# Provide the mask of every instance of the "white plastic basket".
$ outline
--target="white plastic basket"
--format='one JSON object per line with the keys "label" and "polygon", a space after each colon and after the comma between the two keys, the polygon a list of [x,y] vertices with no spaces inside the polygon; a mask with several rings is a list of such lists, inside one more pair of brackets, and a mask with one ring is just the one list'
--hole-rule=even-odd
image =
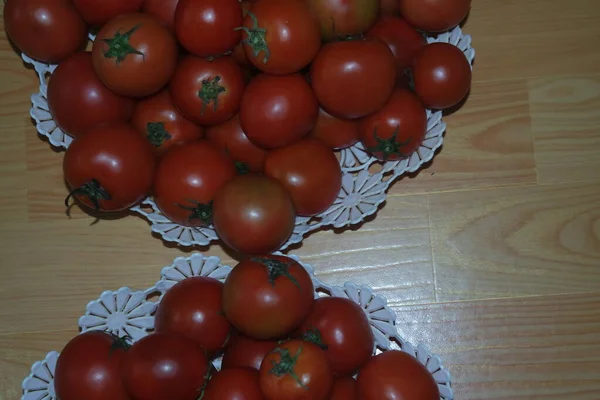
{"label": "white plastic basket", "polygon": [[[154,325],[154,313],[166,291],[179,281],[194,276],[212,277],[224,282],[232,267],[221,264],[219,257],[206,257],[198,252],[187,258],[180,257],[175,259],[173,264],[162,269],[160,280],[153,286],[145,290],[136,290],[124,287],[117,290],[103,292],[98,299],[87,304],[85,314],[78,320],[82,332],[93,330],[107,330],[120,336],[128,335],[136,341],[152,332]],[[303,263],[297,256],[289,255],[302,265],[311,276],[315,290],[315,297],[331,296],[347,298],[353,301],[363,309],[370,323],[375,339],[374,354],[391,349],[401,350],[413,356],[428,369],[437,383],[441,394],[440,400],[452,400],[454,396],[452,391],[450,374],[443,366],[439,356],[432,354],[422,345],[415,346],[404,340],[399,334],[396,328],[396,315],[387,305],[386,299],[374,293],[371,288],[347,283],[342,287],[336,287],[325,284],[315,276],[311,265]],[[22,382],[23,394],[20,400],[57,400],[54,392],[53,377],[59,353],[52,350],[43,360],[33,364],[30,375]],[[214,362],[216,369],[220,368],[220,358]]]}

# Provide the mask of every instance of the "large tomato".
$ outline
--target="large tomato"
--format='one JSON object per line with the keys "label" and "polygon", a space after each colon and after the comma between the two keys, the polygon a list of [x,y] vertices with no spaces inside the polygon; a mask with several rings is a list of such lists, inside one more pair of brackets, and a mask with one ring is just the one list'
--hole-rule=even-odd
{"label": "large tomato", "polygon": [[286,146],[300,139],[309,133],[318,118],[318,103],[314,93],[302,75],[296,74],[281,76],[262,74],[255,77],[244,92],[240,109],[240,119],[242,128],[250,140],[257,145],[266,149],[271,149]]}
{"label": "large tomato", "polygon": [[317,121],[309,135],[311,136],[320,139],[333,150],[340,150],[354,145],[358,140],[359,137],[357,120],[341,119],[333,116],[326,112],[324,109],[320,108]]}
{"label": "large tomato", "polygon": [[382,108],[389,98],[393,90],[396,74],[394,55],[386,44],[376,39],[366,39],[364,40],[354,40],[330,43],[324,45],[312,64],[310,72],[313,89],[322,107],[330,114],[343,118],[359,118],[372,113]]}
{"label": "large tomato", "polygon": [[327,400],[333,384],[333,375],[329,364],[322,349],[311,343],[295,340],[291,340],[280,345],[267,355],[259,372],[260,386],[267,400]]}
{"label": "large tomato", "polygon": [[342,171],[336,156],[322,141],[312,138],[306,138],[291,145],[269,152],[265,161],[265,174],[280,181],[291,195],[297,215],[304,216],[316,215],[328,209],[335,200],[340,192],[342,176]]}
{"label": "large tomato", "polygon": [[4,2],[4,9],[3,13],[4,25],[9,37],[20,50],[33,59],[47,63],[55,63],[84,48],[88,40],[86,23],[73,6],[70,0],[12,0]]}
{"label": "large tomato", "polygon": [[143,0],[142,11],[147,14],[151,15],[161,21],[170,30],[174,33],[174,25],[176,8],[180,0]]}
{"label": "large tomato", "polygon": [[423,31],[435,32],[446,31],[456,26],[465,18],[469,11],[472,0],[398,0],[399,11],[410,24]]}
{"label": "large tomato", "polygon": [[100,27],[113,18],[122,14],[133,13],[139,11],[142,5],[143,0],[73,0],[73,3],[86,22],[94,27]]}
{"label": "large tomato", "polygon": [[95,71],[104,84],[117,93],[128,96],[137,97],[147,96],[158,91],[168,83],[176,67],[178,55],[177,43],[172,34],[159,21],[150,15],[139,13],[119,15],[104,25],[98,33],[93,45],[92,52]]}
{"label": "large tomato", "polygon": [[359,126],[360,139],[367,151],[380,160],[385,161],[394,161],[409,157],[423,143],[427,128],[427,118],[426,111],[419,99],[407,89],[397,89],[383,109],[361,120]]}
{"label": "large tomato", "polygon": [[240,105],[244,84],[244,78],[241,69],[230,56],[219,57],[213,60],[209,60],[188,54],[179,64],[170,84],[170,90],[174,105],[189,119],[201,125],[215,125],[225,122],[236,114]]}
{"label": "large tomato", "polygon": [[390,350],[373,357],[359,372],[357,382],[359,398],[363,400],[403,399],[412,400],[439,400],[440,396],[437,384],[430,372],[413,357],[404,352],[396,350]]}
{"label": "large tomato", "polygon": [[272,74],[288,74],[297,72],[308,65],[313,59],[319,50],[321,44],[318,21],[302,0],[261,0],[253,5],[252,9],[244,19],[242,39],[247,57],[252,64],[264,72]]}
{"label": "large tomato", "polygon": [[236,0],[180,0],[175,13],[175,30],[179,43],[191,53],[202,57],[217,56],[233,49],[242,37],[238,29],[242,24],[243,20],[241,4]]}
{"label": "large tomato", "polygon": [[176,334],[181,334],[190,338],[203,347],[210,357],[223,349],[228,339],[232,327],[222,312],[222,303],[223,283],[214,279],[205,277],[191,277],[178,283],[168,290],[162,299],[156,311],[155,322],[156,332],[160,332]]}
{"label": "large tomato", "polygon": [[412,72],[415,91],[426,107],[436,109],[443,109],[455,106],[468,94],[471,85],[472,73],[470,65],[464,53],[456,46],[446,43],[433,43],[426,46],[416,53],[412,62]]}
{"label": "large tomato", "polygon": [[145,337],[136,342],[128,351],[123,361],[121,372],[123,381],[128,392],[135,400],[196,400],[204,385],[209,371],[209,361],[204,350],[194,341],[184,336],[156,333]]}
{"label": "large tomato", "polygon": [[222,186],[235,177],[236,171],[234,162],[227,154],[207,141],[198,141],[181,146],[176,146],[164,155],[157,168],[154,184],[154,199],[157,205],[164,215],[174,222],[186,226],[208,226],[212,221],[212,203],[216,193]]}
{"label": "large tomato", "polygon": [[65,202],[74,197],[88,207],[97,211],[119,211],[131,207],[146,197],[151,189],[155,171],[156,162],[151,145],[132,126],[122,123],[111,123],[97,126],[88,130],[72,142],[65,153],[63,164],[64,177],[71,191]]}
{"label": "large tomato", "polygon": [[351,377],[343,377],[335,379],[332,391],[329,400],[359,400],[358,395],[357,383],[355,379]]}
{"label": "large tomato", "polygon": [[375,22],[378,15],[380,4],[380,0],[305,0],[309,5],[314,14],[318,17],[323,40],[330,41],[336,38],[359,35],[366,32]]}
{"label": "large tomato", "polygon": [[236,368],[221,370],[213,375],[208,383],[203,395],[202,400],[264,400],[259,383],[259,376],[258,371],[247,368]]}
{"label": "large tomato", "polygon": [[81,52],[73,55],[59,64],[51,76],[48,84],[47,95],[49,109],[56,124],[65,132],[75,137],[90,128],[103,123],[118,121],[126,122],[131,118],[134,107],[134,101],[116,94],[107,88],[98,78],[93,69],[91,52]]}
{"label": "large tomato", "polygon": [[231,368],[250,368],[259,370],[263,360],[267,354],[277,346],[278,342],[274,340],[259,340],[253,339],[241,334],[235,334],[229,342],[223,356],[222,363],[222,368],[226,369]]}
{"label": "large tomato", "polygon": [[234,327],[239,331],[252,338],[261,340],[281,338],[299,326],[310,310],[314,297],[313,285],[309,274],[296,260],[283,256],[270,255],[248,258],[242,261],[231,271],[226,280],[223,291],[223,311]]}
{"label": "large tomato", "polygon": [[166,89],[157,94],[139,101],[135,107],[131,123],[139,131],[149,140],[158,155],[162,155],[174,145],[188,143],[199,139],[203,137],[203,132],[202,128],[184,117],[173,105],[169,91]]}
{"label": "large tomato", "polygon": [[131,400],[121,380],[120,369],[125,353],[126,344],[121,342],[109,334],[98,331],[90,331],[76,336],[65,346],[58,359],[54,373],[54,387],[56,395],[62,400],[79,400],[83,398],[87,400]]}

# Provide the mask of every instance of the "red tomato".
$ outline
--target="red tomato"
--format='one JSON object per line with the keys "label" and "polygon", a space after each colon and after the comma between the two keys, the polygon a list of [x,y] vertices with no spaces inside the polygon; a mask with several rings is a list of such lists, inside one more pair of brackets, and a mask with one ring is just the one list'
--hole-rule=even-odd
{"label": "red tomato", "polygon": [[427,118],[426,111],[419,99],[407,89],[397,89],[383,109],[361,120],[359,125],[360,139],[368,152],[380,160],[385,161],[393,161],[408,157],[421,146],[425,138],[427,127]]}
{"label": "red tomato", "polygon": [[259,384],[259,376],[258,371],[246,368],[238,368],[234,369],[221,370],[213,375],[204,391],[204,396],[200,398],[203,400],[264,400]]}
{"label": "red tomato", "polygon": [[244,87],[244,78],[240,68],[230,56],[221,57],[213,60],[209,60],[194,56],[188,54],[179,64],[170,84],[170,91],[175,106],[189,119],[201,125],[217,125],[226,121],[234,116],[239,108]]}
{"label": "red tomato", "polygon": [[306,0],[313,12],[319,19],[322,37],[324,41],[330,41],[337,38],[351,36],[357,36],[367,31],[375,22],[378,15],[380,4],[380,0]]}
{"label": "red tomato", "polygon": [[209,368],[209,362],[203,349],[194,341],[184,336],[156,333],[145,337],[136,342],[125,355],[121,371],[123,381],[128,392],[135,400],[196,400],[205,383]]}
{"label": "red tomato", "polygon": [[331,43],[324,45],[311,66],[311,76],[312,86],[320,104],[330,114],[343,118],[359,118],[372,113],[382,108],[389,98],[393,90],[396,77],[395,63],[393,54],[387,45],[379,40],[373,39],[355,40]]}
{"label": "red tomato", "polygon": [[412,63],[412,71],[415,91],[426,107],[436,109],[443,109],[455,106],[468,94],[471,85],[472,73],[470,65],[464,53],[456,46],[446,43],[432,43],[421,49],[415,56]]}
{"label": "red tomato", "polygon": [[363,400],[402,399],[413,400],[440,400],[439,389],[433,377],[426,368],[413,357],[401,351],[390,350],[373,357],[359,372],[357,382],[359,398]]}
{"label": "red tomato", "polygon": [[94,27],[99,27],[103,25],[113,18],[121,14],[134,13],[139,11],[142,5],[143,0],[73,0],[74,5],[87,23]]}
{"label": "red tomato", "polygon": [[120,15],[106,23],[98,33],[92,49],[94,68],[102,82],[115,92],[126,96],[141,97],[156,93],[168,83],[175,70],[178,56],[177,44],[172,34],[155,18],[146,14],[135,13]]}
{"label": "red tomato", "polygon": [[152,16],[156,18],[162,22],[170,31],[174,32],[175,16],[176,8],[180,0],[143,0],[142,10],[143,12]]}
{"label": "red tomato", "polygon": [[299,326],[308,313],[313,302],[314,292],[312,281],[308,273],[296,260],[283,256],[269,255],[249,258],[242,261],[231,271],[226,280],[223,292],[223,310],[228,319],[237,330],[252,338],[261,340],[278,338],[283,337]]}
{"label": "red tomato", "polygon": [[212,221],[212,203],[216,192],[236,175],[235,165],[232,159],[219,149],[207,141],[199,141],[175,147],[165,154],[158,165],[154,182],[154,199],[157,205],[164,215],[172,221],[178,224],[188,226],[208,226]]}
{"label": "red tomato", "polygon": [[321,108],[319,111],[319,115],[317,121],[310,134],[310,136],[320,139],[333,150],[339,150],[344,149],[353,145],[358,141],[359,134],[357,121],[353,120],[343,119],[338,118],[331,115]]}
{"label": "red tomato", "polygon": [[279,180],[290,193],[296,210],[297,215],[304,216],[316,215],[328,209],[337,197],[341,189],[342,171],[334,152],[320,140],[312,138],[307,138],[291,145],[269,152],[266,159],[264,169],[266,175]]}
{"label": "red tomato", "polygon": [[235,334],[228,344],[222,359],[222,368],[226,369],[231,368],[251,368],[258,371],[266,355],[277,346],[278,342],[273,340],[255,340],[241,334]]}
{"label": "red tomato", "polygon": [[51,76],[48,84],[47,95],[49,109],[56,124],[65,132],[74,137],[88,129],[103,123],[119,121],[126,122],[131,118],[134,106],[134,101],[116,94],[109,90],[98,78],[93,69],[91,52],[81,52],[73,55],[59,64]]}
{"label": "red tomato", "polygon": [[185,118],[173,105],[169,91],[165,89],[152,97],[146,98],[138,102],[135,108],[131,122],[133,126],[145,136],[153,146],[157,155],[161,155],[171,148],[175,145],[188,143],[203,138],[203,132],[202,128]]}
{"label": "red tomato", "polygon": [[65,346],[58,359],[54,373],[54,387],[56,395],[62,400],[79,400],[83,398],[87,400],[130,400],[121,380],[120,369],[125,353],[126,344],[103,332],[97,331],[90,331],[76,336]]}
{"label": "red tomato", "polygon": [[333,387],[329,400],[359,400],[358,395],[357,382],[351,377],[343,377],[335,379]]}
{"label": "red tomato", "polygon": [[242,39],[247,57],[252,64],[264,72],[281,75],[294,73],[309,65],[317,53],[321,44],[318,21],[302,0],[262,0],[253,5],[252,9],[244,19]]}
{"label": "red tomato", "polygon": [[333,374],[323,351],[317,345],[297,340],[291,340],[280,345],[267,355],[259,372],[260,386],[267,400],[327,400],[333,384]]}
{"label": "red tomato", "polygon": [[439,32],[451,29],[458,25],[467,16],[471,4],[471,0],[398,0],[399,11],[409,23],[420,30],[432,32]]}
{"label": "red tomato", "polygon": [[398,4],[398,0],[381,0],[380,11],[380,16],[395,16],[399,14]]}
{"label": "red tomato", "polygon": [[263,172],[264,162],[267,152],[253,144],[247,137],[240,125],[239,117],[237,114],[235,117],[220,125],[210,127],[206,132],[208,140],[224,150],[236,161],[237,165],[238,171],[245,172],[249,171],[254,172]]}
{"label": "red tomato", "polygon": [[231,325],[222,313],[222,301],[223,283],[214,279],[205,277],[192,277],[183,280],[168,290],[162,299],[156,311],[155,322],[156,332],[175,334],[181,334],[192,339],[203,347],[210,357],[223,349],[228,339],[231,329]]}
{"label": "red tomato", "polygon": [[32,58],[45,63],[56,63],[66,58],[72,54],[84,48],[88,40],[87,33],[87,27],[83,19],[72,5],[70,0],[12,0],[5,1],[3,14],[5,30],[10,38],[21,51]]}
{"label": "red tomato", "polygon": [[251,81],[243,95],[240,111],[240,119],[243,130],[252,142],[266,149],[271,149],[286,146],[297,141],[309,133],[318,118],[318,102],[312,90],[302,75],[296,74],[281,76],[262,74],[257,76]]}
{"label": "red tomato", "polygon": [[123,123],[111,123],[91,128],[72,142],[65,153],[63,161],[63,168],[65,179],[71,191],[65,202],[67,206],[69,198],[74,197],[88,207],[98,211],[120,211],[131,207],[141,201],[149,194],[154,177],[156,162],[151,145],[131,126]]}

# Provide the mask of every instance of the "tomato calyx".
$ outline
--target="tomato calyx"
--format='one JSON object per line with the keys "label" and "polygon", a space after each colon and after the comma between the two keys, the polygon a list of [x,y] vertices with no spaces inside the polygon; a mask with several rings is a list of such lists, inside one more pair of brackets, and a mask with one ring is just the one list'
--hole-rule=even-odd
{"label": "tomato calyx", "polygon": [[322,335],[319,329],[313,327],[308,330],[304,332],[301,339],[304,341],[315,344],[323,350],[327,350],[328,346],[323,342]]}
{"label": "tomato calyx", "polygon": [[203,116],[207,106],[213,101],[213,111],[216,112],[218,107],[218,99],[220,94],[226,91],[225,87],[221,86],[219,82],[223,79],[219,76],[212,78],[204,79],[202,82],[202,88],[198,92],[198,96],[203,102],[201,114]]}
{"label": "tomato calyx", "polygon": [[167,140],[171,139],[173,137],[169,133],[165,128],[165,122],[148,122],[146,129],[147,133],[147,137],[151,144],[155,147],[160,147]]}
{"label": "tomato calyx", "polygon": [[190,206],[177,204],[175,204],[179,207],[183,209],[191,212],[190,217],[189,215],[188,220],[191,224],[195,220],[200,220],[202,224],[206,226],[212,224],[212,202],[204,204],[192,199],[188,199],[187,202],[193,205]]}
{"label": "tomato calyx", "polygon": [[131,345],[130,343],[131,337],[128,335],[121,337],[112,332],[104,331],[113,338],[113,342],[110,347],[109,352],[109,358],[116,350],[122,350],[126,351],[130,349]]}
{"label": "tomato calyx", "polygon": [[258,56],[262,50],[264,53],[263,64],[267,63],[270,56],[270,51],[266,40],[266,36],[267,30],[259,27],[257,18],[252,12],[248,11],[247,13],[251,18],[253,22],[253,28],[244,27],[244,26],[236,28],[235,30],[242,30],[246,32],[248,36],[243,42],[252,48],[255,57],[259,57]]}
{"label": "tomato calyx", "polygon": [[255,257],[251,259],[251,261],[259,263],[266,267],[268,271],[269,279],[270,284],[274,287],[277,279],[281,277],[285,277],[289,279],[294,285],[301,289],[300,285],[296,278],[289,273],[289,268],[291,264],[275,259]]}
{"label": "tomato calyx", "polygon": [[396,139],[400,130],[400,126],[398,125],[395,130],[393,134],[390,138],[384,139],[378,136],[377,132],[377,128],[374,129],[373,136],[378,143],[375,145],[366,149],[371,153],[382,153],[382,157],[383,161],[387,161],[391,155],[397,155],[403,158],[410,156],[401,152],[402,148],[406,145],[410,143],[410,139],[403,142],[397,142]]}
{"label": "tomato calyx", "polygon": [[250,169],[249,169],[248,165],[242,162],[236,161],[235,163],[235,167],[238,174],[239,175],[244,175],[250,173]]}
{"label": "tomato calyx", "polygon": [[65,205],[68,209],[70,207],[69,203],[71,198],[78,196],[87,197],[94,207],[94,211],[99,211],[100,207],[100,200],[104,200],[108,201],[111,200],[111,196],[101,185],[96,179],[92,179],[81,186],[72,190],[65,199]]}
{"label": "tomato calyx", "polygon": [[307,390],[309,388],[304,384],[302,382],[294,370],[296,363],[302,352],[302,348],[300,346],[293,357],[288,349],[275,348],[273,352],[280,354],[280,358],[279,362],[275,362],[274,360],[270,360],[273,366],[268,372],[280,378],[286,375],[290,375],[298,384],[298,385]]}
{"label": "tomato calyx", "polygon": [[130,54],[134,54],[144,56],[144,53],[136,49],[129,44],[130,37],[142,24],[138,24],[125,33],[121,33],[119,30],[112,38],[106,38],[101,40],[108,44],[109,48],[103,55],[107,58],[116,58],[116,64],[118,65],[125,60],[126,56]]}

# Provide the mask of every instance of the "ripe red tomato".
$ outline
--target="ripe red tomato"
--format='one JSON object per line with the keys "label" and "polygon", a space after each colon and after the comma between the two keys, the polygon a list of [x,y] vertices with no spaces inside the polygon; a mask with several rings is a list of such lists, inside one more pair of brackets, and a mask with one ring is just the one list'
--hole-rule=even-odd
{"label": "ripe red tomato", "polygon": [[252,142],[266,149],[271,149],[286,146],[297,141],[309,133],[318,118],[318,103],[314,93],[302,75],[296,74],[281,76],[262,74],[255,77],[247,87],[243,95],[240,111],[240,119],[243,130]]}
{"label": "ripe red tomato", "polygon": [[222,368],[226,369],[231,368],[251,368],[258,371],[266,355],[277,346],[278,342],[274,340],[255,340],[241,334],[235,334],[228,344],[222,359]]}
{"label": "ripe red tomato", "polygon": [[5,1],[3,15],[5,28],[10,38],[21,51],[32,58],[45,63],[56,63],[76,52],[83,49],[88,41],[86,24],[69,0],[12,0]]}
{"label": "ripe red tomato", "polygon": [[231,271],[226,280],[223,291],[223,310],[227,318],[237,330],[252,338],[261,340],[281,338],[299,326],[310,310],[314,297],[314,291],[312,281],[306,270],[296,260],[283,256],[268,255],[249,258],[242,261]]}
{"label": "ripe red tomato", "polygon": [[292,233],[295,225],[295,212],[292,200],[286,189],[276,180],[256,174],[245,174],[237,177],[222,188],[215,196],[213,204],[213,219],[214,227],[220,239],[228,246],[234,250],[245,254],[263,254],[270,253],[278,249],[288,240]]}
{"label": "ripe red tomato", "polygon": [[204,348],[210,358],[224,348],[231,330],[231,325],[222,313],[222,303],[223,283],[214,279],[205,277],[191,277],[178,283],[168,290],[162,299],[157,309],[155,319],[155,326],[156,332],[175,334],[181,334],[193,340]]}
{"label": "ripe red tomato", "polygon": [[54,373],[54,387],[56,395],[62,400],[79,400],[83,398],[87,400],[126,400],[130,399],[121,380],[120,369],[125,353],[126,344],[101,331],[89,331],[76,336],[65,346],[58,359]]}
{"label": "ripe red tomato", "polygon": [[179,64],[170,84],[170,90],[173,102],[180,112],[189,119],[201,125],[217,125],[226,121],[235,115],[240,105],[244,84],[244,78],[240,68],[230,56],[221,57],[213,60],[209,60],[188,54]]}
{"label": "ripe red tomato", "polygon": [[399,11],[409,23],[420,30],[432,32],[439,32],[451,29],[458,25],[465,18],[469,11],[472,0],[398,0]]}
{"label": "ripe red tomato", "polygon": [[241,4],[236,0],[180,0],[175,13],[175,29],[178,40],[184,48],[191,53],[202,57],[217,56],[233,49],[241,38],[241,32],[235,29],[242,25],[243,20]]}
{"label": "ripe red tomato", "polygon": [[259,376],[258,371],[246,368],[236,368],[234,369],[228,369],[219,371],[212,376],[204,392],[203,400],[264,400],[259,383]]}
{"label": "ripe red tomato", "polygon": [[267,400],[327,400],[333,384],[333,374],[323,351],[314,344],[297,340],[291,340],[280,345],[267,355],[259,372],[260,387]]}
{"label": "ripe red tomato", "polygon": [[380,160],[385,161],[393,161],[408,157],[421,146],[424,140],[427,128],[427,118],[426,111],[419,99],[407,89],[396,89],[383,109],[362,119],[359,124],[360,139],[368,152]]}
{"label": "ripe red tomato", "polygon": [[322,141],[312,138],[306,138],[291,145],[269,152],[265,161],[265,175],[279,180],[290,193],[292,198],[297,215],[304,216],[316,215],[328,209],[337,197],[341,189],[342,171],[336,156]]}
{"label": "ripe red tomato", "polygon": [[196,400],[205,383],[209,368],[209,362],[203,349],[194,341],[184,336],[156,333],[145,337],[136,342],[128,351],[123,361],[121,372],[123,381],[127,390],[131,396],[137,400]]}
{"label": "ripe red tomato", "polygon": [[395,16],[399,14],[398,4],[398,0],[381,0],[380,11],[380,15],[381,17],[388,16]]}
{"label": "ripe red tomato", "polygon": [[323,41],[330,41],[337,38],[351,36],[357,36],[367,31],[375,22],[378,15],[380,4],[380,0],[306,0],[313,13],[318,17]]}
{"label": "ripe red tomato", "polygon": [[234,162],[227,154],[207,141],[198,141],[181,146],[176,146],[164,155],[157,168],[154,184],[154,199],[157,205],[164,215],[175,223],[186,226],[208,226],[212,221],[212,202],[218,190],[235,177],[236,171]]}
{"label": "ripe red tomato", "polygon": [[48,84],[47,95],[49,109],[56,124],[65,132],[74,137],[88,129],[103,123],[119,121],[126,122],[131,118],[134,106],[134,101],[116,94],[109,90],[98,78],[93,69],[91,52],[80,52],[71,56],[59,64],[51,76]]}
{"label": "ripe red tomato", "polygon": [[75,7],[87,23],[94,27],[99,27],[103,25],[113,18],[121,14],[134,13],[139,11],[142,5],[143,0],[72,0]]}
{"label": "ripe red tomato", "polygon": [[317,121],[309,135],[321,140],[333,150],[339,150],[347,148],[353,145],[358,141],[359,136],[357,120],[341,119],[333,116],[326,112],[324,109],[320,108]]}
{"label": "ripe red tomato", "polygon": [[203,138],[203,132],[202,128],[184,117],[173,105],[169,91],[166,89],[157,94],[140,101],[136,104],[131,123],[140,132],[148,139],[153,146],[156,154],[160,156],[175,145],[188,143]]}
{"label": "ripe red tomato", "polygon": [[88,207],[97,211],[120,211],[133,206],[143,199],[149,194],[154,177],[156,162],[151,145],[132,126],[122,123],[111,123],[97,126],[88,130],[72,142],[65,153],[63,164],[64,177],[71,191],[65,202],[68,207],[69,198],[74,197]]}
{"label": "ripe red tomato", "polygon": [[171,32],[174,32],[175,16],[176,8],[180,0],[143,0],[142,11],[143,12],[150,15],[156,18],[162,22]]}
{"label": "ripe red tomato", "polygon": [[359,372],[357,382],[359,397],[362,400],[405,399],[432,400],[439,400],[440,396],[439,389],[433,377],[426,368],[413,357],[401,351],[395,350],[390,350],[373,357]]}
{"label": "ripe red tomato", "polygon": [[157,92],[169,82],[177,64],[178,50],[176,41],[171,33],[156,19],[150,15],[139,13],[119,15],[104,25],[98,33],[92,49],[94,68],[102,82],[115,92],[126,96],[137,97],[147,96]]}
{"label": "ripe red tomato", "polygon": [[446,43],[433,43],[426,46],[416,53],[412,62],[412,71],[415,91],[426,107],[436,109],[443,109],[455,106],[468,94],[471,85],[472,73],[470,65],[464,53],[456,46]]}
{"label": "ripe red tomato", "polygon": [[267,152],[253,144],[247,137],[241,126],[238,114],[223,124],[211,127],[206,131],[207,139],[227,152],[234,160],[239,171],[244,172],[262,172]]}
{"label": "ripe red tomato", "polygon": [[351,377],[343,377],[335,379],[332,391],[329,400],[359,400],[358,395],[357,382]]}
{"label": "ripe red tomato", "polygon": [[244,19],[242,38],[246,54],[250,62],[259,69],[266,73],[283,75],[297,72],[308,65],[313,59],[319,50],[321,44],[318,21],[302,0],[262,0],[253,5],[252,9]]}
{"label": "ripe red tomato", "polygon": [[348,299],[336,297],[324,297],[315,300],[308,315],[302,324],[300,331],[304,339],[327,347],[325,354],[336,376],[347,376],[351,375],[369,360],[373,353],[374,347],[374,336],[368,320],[363,310],[355,303]]}
{"label": "ripe red tomato", "polygon": [[379,40],[373,39],[364,39],[329,43],[324,45],[312,64],[310,73],[312,82],[312,86],[320,104],[330,114],[343,118],[359,118],[372,113],[382,108],[389,98],[393,90],[396,77],[395,63],[393,54],[387,45]]}

